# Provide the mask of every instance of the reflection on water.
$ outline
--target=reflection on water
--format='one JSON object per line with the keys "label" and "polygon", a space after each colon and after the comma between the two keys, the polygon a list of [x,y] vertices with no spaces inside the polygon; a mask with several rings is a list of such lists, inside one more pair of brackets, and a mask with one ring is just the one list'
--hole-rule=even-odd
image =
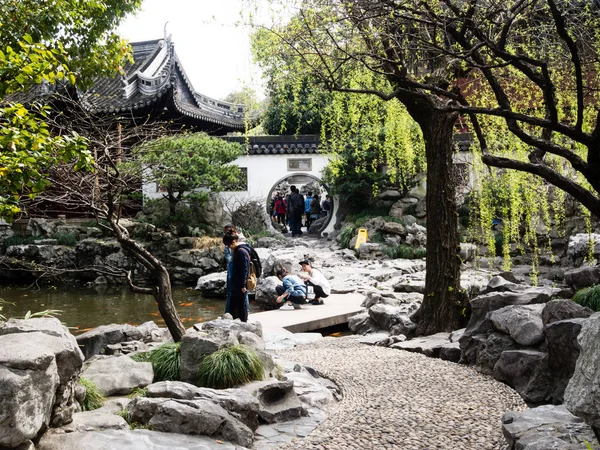
{"label": "reflection on water", "polygon": [[[8,317],[22,317],[29,311],[34,312],[53,309],[62,311],[58,317],[75,335],[98,326],[114,323],[138,325],[150,320],[162,327],[165,326],[153,297],[134,293],[122,288],[87,288],[83,287],[73,288],[63,286],[55,288],[32,289],[19,287],[0,287],[0,298],[12,303],[5,305],[2,314]],[[173,288],[174,304],[186,329],[194,323],[215,319],[223,313],[225,304],[224,299],[206,299],[191,288]]]}

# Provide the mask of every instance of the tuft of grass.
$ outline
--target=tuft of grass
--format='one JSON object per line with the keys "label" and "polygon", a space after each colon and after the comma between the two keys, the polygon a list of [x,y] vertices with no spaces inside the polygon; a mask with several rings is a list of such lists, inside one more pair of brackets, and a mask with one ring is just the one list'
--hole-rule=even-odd
{"label": "tuft of grass", "polygon": [[91,411],[99,408],[103,406],[105,399],[104,395],[101,392],[96,384],[89,380],[80,376],[79,383],[86,388],[86,393],[83,401],[81,406],[83,411]]}
{"label": "tuft of grass", "polygon": [[154,371],[154,377],[156,381],[179,380],[180,374],[180,343],[166,343],[148,353],[148,361],[152,363]]}
{"label": "tuft of grass", "polygon": [[353,225],[348,225],[341,231],[340,236],[340,244],[342,248],[350,248],[350,243],[352,239],[355,235],[356,233],[357,227]]}
{"label": "tuft of grass", "polygon": [[600,284],[585,288],[584,288],[576,292],[572,299],[574,301],[582,306],[587,307],[597,312],[600,311]]}
{"label": "tuft of grass", "polygon": [[426,256],[426,249],[422,248],[415,248],[408,245],[403,244],[395,246],[388,246],[383,248],[383,252],[392,259],[415,259],[422,258]]}
{"label": "tuft of grass", "polygon": [[146,351],[148,352],[141,352],[130,355],[129,354],[130,358],[137,362],[150,362],[150,351]]}
{"label": "tuft of grass", "polygon": [[240,385],[257,380],[262,380],[264,375],[264,365],[254,350],[244,345],[235,345],[237,346],[225,347],[205,357],[200,364],[198,381],[200,386],[218,389],[225,389]]}
{"label": "tuft of grass", "polygon": [[147,388],[143,388],[135,387],[128,396],[128,398],[133,399],[133,398],[142,397],[146,397],[147,395],[148,390]]}
{"label": "tuft of grass", "polygon": [[5,248],[15,245],[26,245],[31,244],[36,242],[34,241],[40,240],[44,238],[43,236],[28,236],[28,237],[16,235],[4,239],[2,242],[2,246]]}
{"label": "tuft of grass", "polygon": [[78,240],[78,236],[73,233],[67,232],[57,232],[52,235],[51,238],[57,240],[58,245],[73,246],[75,246]]}

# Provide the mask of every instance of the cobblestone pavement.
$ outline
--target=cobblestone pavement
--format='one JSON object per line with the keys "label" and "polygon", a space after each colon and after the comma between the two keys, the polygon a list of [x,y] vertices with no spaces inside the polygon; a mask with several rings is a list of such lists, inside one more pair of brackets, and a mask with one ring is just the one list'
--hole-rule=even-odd
{"label": "cobblestone pavement", "polygon": [[374,449],[431,450],[492,450],[508,448],[501,431],[501,416],[505,411],[526,409],[526,405],[517,393],[507,386],[466,366],[390,348],[369,346],[358,342],[356,336],[339,338],[325,338],[314,343],[276,352],[284,358],[314,368],[323,376],[334,380],[342,390],[343,400],[332,407],[328,418],[305,439],[297,439],[278,448],[287,449],[367,450]]}

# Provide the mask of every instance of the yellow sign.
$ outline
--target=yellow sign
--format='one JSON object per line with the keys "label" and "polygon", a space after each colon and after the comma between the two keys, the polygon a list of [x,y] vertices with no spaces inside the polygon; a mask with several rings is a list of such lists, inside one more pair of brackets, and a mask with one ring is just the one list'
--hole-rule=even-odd
{"label": "yellow sign", "polygon": [[368,238],[368,234],[367,229],[363,228],[360,228],[358,232],[357,241],[356,239],[355,249],[359,249],[359,247],[363,244],[367,242]]}

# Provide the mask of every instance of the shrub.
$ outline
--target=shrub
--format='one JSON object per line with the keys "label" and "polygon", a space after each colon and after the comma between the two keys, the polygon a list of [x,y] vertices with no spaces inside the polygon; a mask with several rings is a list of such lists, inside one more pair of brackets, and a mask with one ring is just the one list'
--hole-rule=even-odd
{"label": "shrub", "polygon": [[133,359],[137,361],[147,361],[152,363],[154,372],[154,377],[155,381],[179,380],[180,372],[180,343],[167,343],[149,352],[135,355]]}
{"label": "shrub", "polygon": [[16,235],[4,239],[2,242],[3,248],[7,248],[14,245],[26,245],[31,244],[38,240],[45,238],[42,236],[29,236],[25,237],[25,236]]}
{"label": "shrub", "polygon": [[89,411],[97,409],[103,406],[105,399],[104,395],[101,392],[96,384],[89,380],[81,376],[78,383],[85,387],[86,391],[85,396],[81,405],[83,411]]}
{"label": "shrub", "polygon": [[56,232],[58,233],[54,233],[51,237],[56,240],[59,245],[73,246],[76,245],[78,238],[75,234],[67,232]]}
{"label": "shrub", "polygon": [[348,225],[341,231],[340,236],[340,244],[342,248],[349,248],[351,240],[352,240],[356,233],[357,228],[353,225]]}
{"label": "shrub", "polygon": [[572,299],[574,301],[582,306],[587,307],[595,311],[600,311],[600,284],[582,289],[576,292]]}
{"label": "shrub", "polygon": [[415,248],[409,245],[401,244],[402,245],[384,247],[383,251],[386,255],[392,259],[415,259],[422,258],[426,256],[426,249],[422,248]]}
{"label": "shrub", "polygon": [[262,380],[264,373],[264,367],[262,362],[256,352],[250,348],[242,345],[237,345],[230,347],[225,347],[205,357],[200,364],[198,381],[200,386],[218,389],[223,389],[230,388],[256,380]]}

